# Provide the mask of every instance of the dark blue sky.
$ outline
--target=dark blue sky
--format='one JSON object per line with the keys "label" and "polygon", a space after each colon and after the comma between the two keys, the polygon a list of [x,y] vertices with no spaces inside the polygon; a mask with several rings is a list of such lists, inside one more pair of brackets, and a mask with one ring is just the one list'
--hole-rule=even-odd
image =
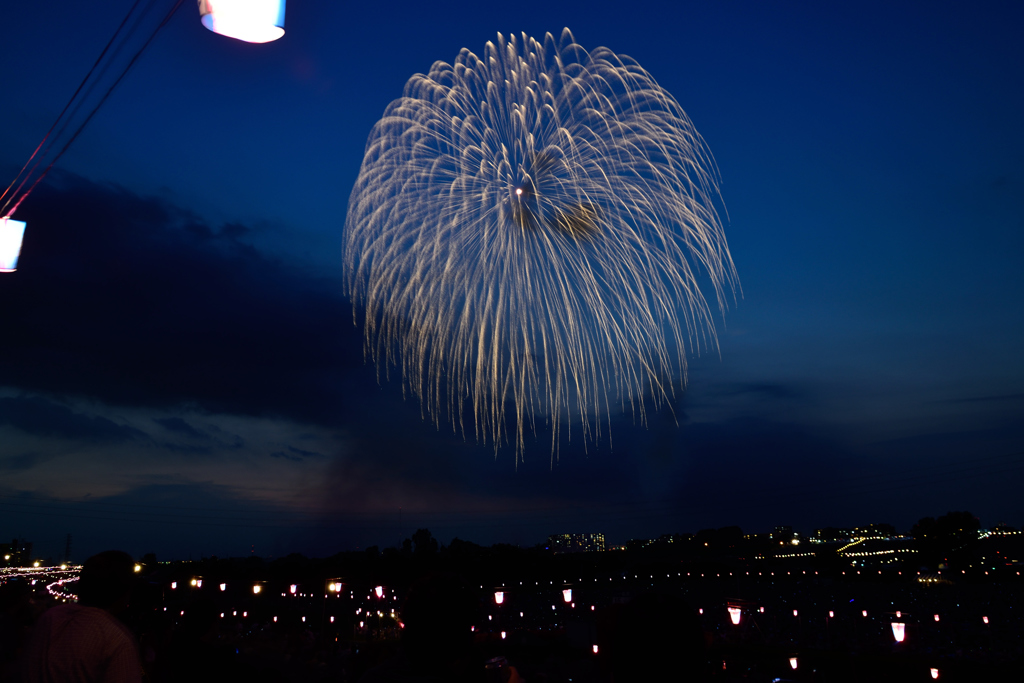
{"label": "dark blue sky", "polygon": [[[420,525],[440,537],[531,544],[556,531],[604,531],[613,541],[734,523],[756,532],[780,523],[802,528],[888,520],[904,530],[921,516],[968,508],[990,523],[1024,524],[1019,488],[1024,464],[1024,267],[1024,10],[1020,3],[603,3],[350,3],[291,0],[283,40],[251,46],[208,33],[187,2],[52,174],[17,214],[29,224],[19,273],[0,276],[0,536],[25,536],[56,557],[70,531],[80,555],[111,546],[163,555],[307,552],[395,543]],[[558,33],[566,25],[587,49],[603,45],[634,58],[677,98],[705,138],[720,167],[729,241],[745,296],[720,322],[721,356],[694,358],[675,421],[666,410],[646,429],[618,419],[612,449],[566,447],[553,469],[543,434],[517,470],[511,452],[476,445],[421,421],[417,404],[403,401],[398,383],[377,384],[340,288],[340,243],[347,203],[370,128],[411,75],[505,33]],[[0,171],[13,178],[132,3],[53,1],[4,7],[4,100],[0,108]]]}

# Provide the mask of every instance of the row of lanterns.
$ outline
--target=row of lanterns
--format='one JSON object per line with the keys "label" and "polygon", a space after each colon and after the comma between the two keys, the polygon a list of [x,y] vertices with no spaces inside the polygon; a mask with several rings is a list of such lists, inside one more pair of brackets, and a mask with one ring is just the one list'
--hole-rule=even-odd
{"label": "row of lanterns", "polygon": [[[286,0],[197,0],[201,22],[206,28],[215,33],[250,43],[264,43],[276,40],[284,35],[284,27]],[[16,272],[26,226],[26,222],[14,220],[9,216],[0,217],[0,272]]]}

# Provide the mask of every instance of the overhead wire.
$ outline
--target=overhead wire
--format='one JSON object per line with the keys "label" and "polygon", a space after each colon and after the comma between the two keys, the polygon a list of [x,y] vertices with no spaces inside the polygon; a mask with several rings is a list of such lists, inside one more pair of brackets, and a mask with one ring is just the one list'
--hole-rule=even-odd
{"label": "overhead wire", "polygon": [[[184,0],[175,0],[174,4],[140,48],[136,52],[123,70],[56,155],[25,191],[19,194],[43,159],[42,156],[27,174],[22,175],[74,102],[111,47],[138,6],[141,0],[136,0],[113,36],[75,93],[22,170],[5,192],[3,196],[11,195],[0,209],[0,215],[10,217],[46,176],[60,158],[64,155],[136,63],[141,56],[182,5]],[[114,54],[118,53],[138,28],[142,19],[156,0],[151,0],[149,5],[133,28],[126,35],[125,42],[116,48]],[[70,117],[59,130],[61,135],[70,123]],[[17,189],[12,194],[9,190],[21,178]],[[80,103],[74,107],[73,113],[77,113]],[[92,83],[86,93],[90,92],[96,83]],[[104,73],[109,67],[109,63],[100,72]],[[51,147],[47,147],[44,157],[49,151]]]}

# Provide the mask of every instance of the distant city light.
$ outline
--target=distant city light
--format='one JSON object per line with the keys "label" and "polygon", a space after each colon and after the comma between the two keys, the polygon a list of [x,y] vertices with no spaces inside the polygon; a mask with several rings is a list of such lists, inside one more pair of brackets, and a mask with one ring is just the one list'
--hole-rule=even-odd
{"label": "distant city light", "polygon": [[892,622],[891,626],[894,638],[896,642],[903,642],[905,638],[905,624],[900,622]]}

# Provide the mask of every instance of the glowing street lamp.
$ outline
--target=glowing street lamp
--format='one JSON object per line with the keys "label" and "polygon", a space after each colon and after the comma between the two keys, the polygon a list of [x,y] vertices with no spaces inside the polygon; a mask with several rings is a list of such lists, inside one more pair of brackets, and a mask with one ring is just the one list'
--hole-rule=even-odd
{"label": "glowing street lamp", "polygon": [[276,40],[285,34],[284,28],[286,0],[199,0],[199,9],[202,23],[207,29],[224,36],[252,43],[264,43]]}
{"label": "glowing street lamp", "polygon": [[564,603],[570,603],[572,600],[572,588],[568,589],[564,589],[562,592]]}
{"label": "glowing street lamp", "polygon": [[899,643],[903,642],[905,638],[905,624],[900,622],[892,622],[891,625],[892,630],[895,641]]}
{"label": "glowing street lamp", "polygon": [[16,272],[26,223],[6,217],[0,219],[0,272]]}
{"label": "glowing street lamp", "polygon": [[741,618],[741,608],[729,606],[727,610],[729,614],[732,625],[739,625]]}
{"label": "glowing street lamp", "polygon": [[494,594],[495,603],[499,605],[503,604],[504,598],[504,592],[496,591]]}

